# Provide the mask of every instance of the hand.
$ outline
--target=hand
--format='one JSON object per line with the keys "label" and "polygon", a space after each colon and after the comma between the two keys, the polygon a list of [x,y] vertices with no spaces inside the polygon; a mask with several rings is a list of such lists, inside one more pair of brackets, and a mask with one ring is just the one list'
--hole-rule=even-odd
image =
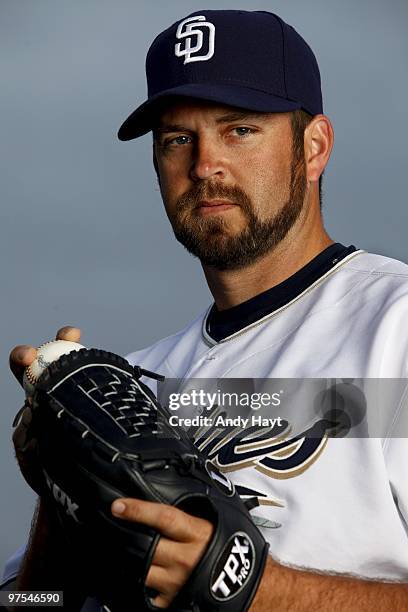
{"label": "hand", "polygon": [[156,548],[150,568],[145,581],[145,586],[160,592],[151,603],[160,608],[167,608],[178,594],[203,555],[213,534],[214,526],[206,520],[190,515],[175,507],[163,504],[133,499],[119,499],[112,503],[112,515],[125,520],[141,523],[154,529],[162,535]]}
{"label": "hand", "polygon": [[[18,463],[23,476],[31,488],[38,492],[43,480],[42,472],[37,464],[36,453],[36,439],[31,435],[30,426],[32,415],[30,400],[27,400],[17,416],[13,436],[13,442]],[[10,352],[10,367],[13,373],[21,385],[25,367],[29,366],[35,359],[38,351],[33,347],[29,345],[18,345]],[[81,332],[78,328],[67,326],[62,328],[57,332],[56,339],[79,342],[81,336]]]}

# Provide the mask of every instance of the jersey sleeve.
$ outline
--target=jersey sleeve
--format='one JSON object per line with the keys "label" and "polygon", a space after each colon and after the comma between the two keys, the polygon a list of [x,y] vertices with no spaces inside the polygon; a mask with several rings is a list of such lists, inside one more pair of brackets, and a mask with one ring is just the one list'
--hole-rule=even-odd
{"label": "jersey sleeve", "polygon": [[6,562],[1,580],[0,587],[2,589],[13,580],[15,579],[17,575],[23,559],[26,548],[26,543],[19,548],[17,550]]}

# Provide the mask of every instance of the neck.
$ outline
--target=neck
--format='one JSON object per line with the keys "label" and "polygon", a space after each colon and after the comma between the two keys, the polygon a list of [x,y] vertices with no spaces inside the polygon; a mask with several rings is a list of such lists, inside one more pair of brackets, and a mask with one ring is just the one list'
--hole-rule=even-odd
{"label": "neck", "polygon": [[224,310],[237,305],[279,284],[291,276],[303,267],[326,248],[334,242],[324,230],[319,210],[318,218],[313,223],[309,223],[304,219],[295,224],[283,241],[276,246],[274,250],[243,269],[222,271],[211,267],[203,266],[205,276],[210,290],[214,298],[218,310]]}

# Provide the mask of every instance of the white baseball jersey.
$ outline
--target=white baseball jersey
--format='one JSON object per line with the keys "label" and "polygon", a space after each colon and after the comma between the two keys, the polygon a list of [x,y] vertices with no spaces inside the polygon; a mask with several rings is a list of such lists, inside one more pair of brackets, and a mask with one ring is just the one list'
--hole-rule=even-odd
{"label": "white baseball jersey", "polygon": [[[406,438],[397,436],[408,409],[403,384],[393,400],[380,407],[390,425],[388,434],[380,438],[338,438],[315,437],[310,446],[300,439],[297,444],[278,446],[274,435],[260,446],[249,444],[237,450],[232,443],[220,447],[212,458],[242,492],[259,497],[260,505],[253,512],[274,558],[285,565],[330,573],[341,573],[370,579],[408,581],[408,446]],[[186,379],[269,378],[374,378],[407,378],[408,350],[408,266],[400,261],[356,250],[347,256],[307,287],[292,300],[219,342],[214,341],[207,331],[208,310],[181,331],[127,357],[129,361],[170,378]],[[22,557],[20,551],[6,566],[5,578],[15,575]],[[98,610],[96,602],[89,601],[86,610]]]}
{"label": "white baseball jersey", "polygon": [[[271,437],[269,452],[260,453],[259,448],[239,447],[246,453],[244,463],[230,444],[227,452],[222,448],[214,457],[233,482],[244,490],[257,492],[262,506],[253,511],[264,536],[270,544],[270,553],[279,562],[292,566],[333,573],[337,572],[371,579],[408,581],[408,446],[406,438],[398,438],[399,420],[406,418],[408,398],[404,405],[404,383],[401,392],[390,405],[381,406],[393,428],[385,438],[363,438],[323,439],[293,455],[288,469],[280,469],[275,439]],[[289,303],[220,342],[213,341],[206,331],[207,311],[180,332],[128,356],[129,361],[172,378],[319,378],[406,378],[408,361],[408,266],[395,260],[359,250],[347,256]]]}

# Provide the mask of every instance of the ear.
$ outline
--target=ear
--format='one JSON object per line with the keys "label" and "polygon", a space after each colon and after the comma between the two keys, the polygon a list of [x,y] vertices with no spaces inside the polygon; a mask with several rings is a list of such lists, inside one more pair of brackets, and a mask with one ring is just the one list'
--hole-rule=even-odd
{"label": "ear", "polygon": [[324,170],[329,160],[334,142],[334,132],[330,120],[324,115],[320,114],[315,116],[305,129],[304,138],[304,145],[306,168],[306,177],[309,182],[317,182]]}

